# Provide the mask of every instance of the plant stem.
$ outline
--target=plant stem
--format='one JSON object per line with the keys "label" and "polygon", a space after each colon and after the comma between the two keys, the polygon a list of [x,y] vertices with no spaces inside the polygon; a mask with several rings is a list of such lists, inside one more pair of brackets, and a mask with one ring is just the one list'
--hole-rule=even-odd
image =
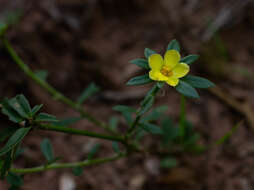
{"label": "plant stem", "polygon": [[79,112],[82,117],[85,118],[96,125],[99,126],[112,133],[114,133],[105,123],[98,120],[90,114],[83,109],[80,105],[73,101],[68,98],[58,91],[53,87],[46,82],[46,81],[41,79],[37,76],[34,73],[22,60],[17,54],[9,42],[6,38],[2,38],[3,43],[8,52],[11,56],[12,58],[15,62],[24,72],[27,75],[33,80],[40,86],[44,89],[54,97],[54,99],[58,100],[64,103],[72,108],[78,112]]}
{"label": "plant stem", "polygon": [[70,168],[79,167],[83,167],[87,166],[100,164],[117,160],[121,158],[126,156],[126,154],[119,154],[112,157],[96,159],[91,160],[87,160],[79,162],[67,163],[56,163],[45,166],[41,166],[30,168],[20,168],[22,169],[13,168],[9,171],[11,172],[16,173],[23,173],[21,174],[27,173],[31,173],[40,172],[48,170],[57,169]]}
{"label": "plant stem", "polygon": [[180,135],[183,139],[185,135],[186,117],[186,106],[185,99],[184,95],[181,95],[180,111]]}
{"label": "plant stem", "polygon": [[[125,138],[128,139],[130,136],[131,138],[131,136],[136,128],[136,126],[137,126],[139,122],[142,117],[142,114],[141,116],[138,112],[137,115],[135,119],[132,123],[128,131],[127,130],[127,134]],[[156,83],[155,85],[148,93],[144,99],[143,102],[147,102],[145,101],[151,96],[155,97],[157,93],[158,93],[160,89]],[[142,103],[141,104],[142,106]]]}
{"label": "plant stem", "polygon": [[117,141],[123,143],[125,142],[123,137],[119,136],[113,136],[97,133],[91,132],[84,130],[75,129],[73,128],[63,127],[47,124],[38,124],[38,128],[43,130],[47,130],[59,132],[62,132],[70,134],[80,135],[84,136],[93,137],[101,139],[109,140],[113,141]]}

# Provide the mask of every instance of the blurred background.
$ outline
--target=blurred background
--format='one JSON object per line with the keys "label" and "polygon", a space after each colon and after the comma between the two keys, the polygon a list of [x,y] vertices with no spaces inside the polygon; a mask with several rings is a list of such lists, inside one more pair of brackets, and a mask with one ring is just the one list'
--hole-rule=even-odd
{"label": "blurred background", "polygon": [[[192,65],[191,74],[205,77],[212,81],[222,90],[200,91],[201,98],[197,100],[187,100],[187,117],[201,137],[199,143],[208,147],[225,134],[239,121],[244,120],[230,139],[221,146],[213,147],[202,154],[182,154],[174,155],[178,162],[176,167],[170,169],[160,168],[160,156],[134,156],[111,163],[85,168],[81,176],[75,177],[69,169],[26,175],[23,190],[69,190],[73,189],[82,190],[86,189],[97,190],[142,190],[166,189],[183,190],[189,189],[198,190],[214,190],[218,189],[231,190],[254,190],[254,133],[254,113],[253,63],[254,47],[254,8],[252,0],[156,0],[130,0],[126,1],[112,0],[45,0],[41,1],[23,0],[0,0],[0,19],[4,19],[6,15],[13,16],[20,15],[20,17],[8,32],[7,36],[23,60],[34,70],[46,70],[48,74],[48,82],[73,100],[93,81],[101,88],[101,92],[86,103],[85,108],[106,122],[110,115],[119,116],[110,108],[120,103],[136,107],[151,86],[128,87],[125,84],[130,78],[144,72],[128,61],[137,58],[143,58],[144,47],[148,47],[158,52],[163,53],[169,41],[176,39],[180,42],[182,55],[199,54],[201,58]],[[49,132],[34,132],[25,139],[24,145],[25,151],[16,163],[16,167],[30,167],[40,165],[44,159],[39,146],[42,139],[46,137],[51,140],[56,155],[63,157],[63,161],[78,161],[84,159],[92,146],[97,143],[101,143],[101,148],[96,156],[108,156],[113,153],[110,142]],[[51,98],[48,94],[23,73],[11,59],[7,52],[1,46],[0,57],[0,97],[12,97],[21,92],[34,104],[44,104],[44,111],[56,115],[60,118],[78,115],[77,113]],[[177,122],[179,114],[180,95],[170,87],[166,87],[157,99],[156,105],[168,105],[167,115]],[[82,120],[73,127],[95,131],[101,131],[86,120]],[[144,142],[155,149],[158,138],[150,137]],[[0,115],[1,128],[7,127],[10,123],[5,116]],[[0,189],[7,189],[5,182],[0,181]]]}

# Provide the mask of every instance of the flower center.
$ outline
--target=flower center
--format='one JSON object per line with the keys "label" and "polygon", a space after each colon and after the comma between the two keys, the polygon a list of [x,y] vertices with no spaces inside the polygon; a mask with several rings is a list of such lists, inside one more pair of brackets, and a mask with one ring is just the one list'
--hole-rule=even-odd
{"label": "flower center", "polygon": [[168,67],[164,66],[163,66],[161,70],[161,73],[165,76],[169,77],[173,75],[173,73]]}

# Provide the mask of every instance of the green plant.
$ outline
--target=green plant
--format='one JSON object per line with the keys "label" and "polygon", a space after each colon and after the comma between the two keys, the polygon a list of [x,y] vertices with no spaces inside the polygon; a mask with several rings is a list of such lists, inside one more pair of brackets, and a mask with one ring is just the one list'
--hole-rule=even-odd
{"label": "green plant", "polygon": [[[146,70],[150,70],[148,74],[132,78],[127,83],[127,85],[143,85],[149,83],[154,83],[153,87],[149,90],[137,109],[124,105],[113,106],[113,110],[120,112],[126,122],[126,131],[121,133],[118,129],[118,119],[112,116],[109,123],[103,122],[86,111],[83,106],[86,100],[99,91],[99,88],[93,83],[86,88],[77,101],[71,100],[58,91],[46,81],[47,72],[34,72],[26,65],[13,49],[10,43],[4,35],[7,29],[7,25],[0,26],[0,32],[1,40],[5,48],[19,68],[28,76],[50,94],[54,99],[62,102],[77,111],[80,115],[77,117],[72,117],[61,120],[52,115],[40,111],[43,105],[37,105],[32,107],[24,95],[20,94],[12,98],[6,98],[1,101],[1,105],[2,113],[7,116],[15,124],[0,132],[0,140],[7,143],[0,149],[0,175],[2,179],[6,179],[12,186],[12,188],[19,188],[23,183],[22,176],[27,173],[31,173],[40,172],[53,169],[72,168],[74,175],[79,175],[83,172],[82,167],[109,162],[125,157],[135,153],[145,154],[154,152],[142,144],[142,139],[149,134],[160,136],[161,142],[157,154],[163,153],[161,166],[169,168],[174,166],[178,163],[172,156],[173,151],[200,151],[203,147],[198,146],[197,143],[199,136],[194,130],[192,124],[186,120],[185,97],[198,98],[199,96],[195,88],[205,88],[214,87],[213,83],[204,78],[188,75],[189,70],[192,63],[197,60],[198,55],[190,55],[180,59],[180,48],[179,44],[176,40],[172,40],[168,45],[164,61],[161,56],[154,51],[146,48],[144,53],[146,58],[133,60],[130,62]],[[44,139],[40,146],[46,161],[41,166],[30,168],[15,168],[11,166],[20,152],[20,145],[22,141],[32,130],[38,132],[41,130],[46,130],[84,136],[112,141],[112,148],[115,153],[112,157],[102,158],[94,158],[100,146],[98,144],[91,149],[90,153],[86,159],[80,162],[68,163],[63,163],[59,161],[61,158],[55,157],[53,148],[49,139]],[[179,122],[175,125],[168,116],[164,114],[167,108],[166,106],[153,107],[156,96],[163,87],[165,82],[181,94],[181,109]],[[97,133],[85,130],[81,130],[68,127],[72,124],[82,119],[86,119],[96,126],[101,127],[106,133]]]}

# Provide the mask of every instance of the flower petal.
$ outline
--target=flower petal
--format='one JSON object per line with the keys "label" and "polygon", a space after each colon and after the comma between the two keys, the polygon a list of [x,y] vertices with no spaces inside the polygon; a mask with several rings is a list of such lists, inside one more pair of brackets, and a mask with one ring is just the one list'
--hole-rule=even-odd
{"label": "flower petal", "polygon": [[166,84],[170,84],[169,85],[174,87],[177,86],[178,82],[179,84],[179,79],[173,76],[172,76],[168,78],[166,82],[168,83]]}
{"label": "flower petal", "polygon": [[158,72],[161,68],[163,64],[163,59],[161,55],[159,54],[154,54],[150,56],[149,56],[148,60],[149,64],[149,67],[153,70],[157,70]]}
{"label": "flower petal", "polygon": [[165,53],[164,58],[164,65],[166,65],[170,69],[172,70],[177,64],[180,60],[180,55],[178,51],[174,50],[169,50]]}
{"label": "flower petal", "polygon": [[160,71],[155,70],[151,70],[149,73],[149,78],[156,81],[165,81],[169,78],[165,76],[161,73],[160,72]]}
{"label": "flower petal", "polygon": [[177,78],[180,78],[184,76],[188,73],[190,69],[188,65],[184,63],[180,63],[176,65],[172,71],[173,72],[173,76]]}

